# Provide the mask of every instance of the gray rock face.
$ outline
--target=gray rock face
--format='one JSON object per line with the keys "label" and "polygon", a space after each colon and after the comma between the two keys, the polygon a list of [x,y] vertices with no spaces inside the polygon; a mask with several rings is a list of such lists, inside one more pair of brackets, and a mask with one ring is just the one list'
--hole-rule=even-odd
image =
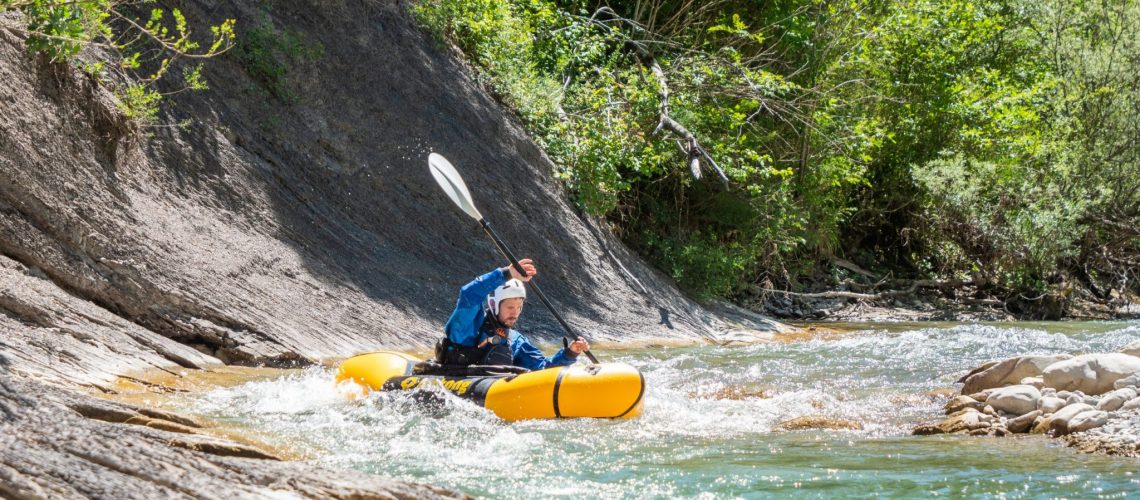
{"label": "gray rock face", "polygon": [[[483,91],[460,64],[419,28],[398,3],[316,5],[309,1],[285,0],[268,13],[247,2],[188,2],[180,6],[190,19],[216,21],[232,16],[250,27],[269,15],[278,29],[298,32],[326,49],[320,59],[298,63],[289,72],[303,87],[298,106],[271,106],[245,89],[258,86],[237,60],[220,58],[205,65],[210,91],[173,95],[165,105],[178,119],[193,118],[191,126],[136,131],[117,109],[111,93],[68,65],[37,64],[27,53],[15,18],[0,17],[0,79],[4,86],[0,129],[0,254],[24,267],[4,262],[4,347],[17,370],[35,372],[55,370],[37,350],[50,351],[65,361],[57,371],[76,371],[66,353],[75,347],[79,365],[103,355],[114,361],[97,373],[119,373],[136,365],[190,366],[215,362],[280,365],[346,356],[379,347],[402,349],[430,346],[439,336],[461,285],[504,262],[473,221],[454,207],[429,175],[425,157],[433,150],[444,154],[461,170],[483,214],[522,257],[533,257],[539,265],[544,291],[579,331],[597,341],[647,337],[698,338],[725,326],[718,317],[686,298],[669,279],[649,268],[601,224],[578,215],[552,174],[553,166],[508,113]],[[531,307],[522,321],[533,338],[553,339],[561,330],[541,307]],[[142,329],[200,350],[202,356],[139,333]],[[57,308],[54,297],[62,293],[89,305]],[[29,281],[31,275],[43,281],[32,291],[10,280]],[[119,335],[111,335],[124,323],[135,325]],[[151,353],[111,352],[118,348]]]}
{"label": "gray rock face", "polygon": [[1029,385],[1015,385],[995,389],[987,398],[986,403],[999,411],[1016,415],[1021,415],[1029,413],[1037,409],[1037,402],[1040,397],[1040,392],[1036,387]]}
{"label": "gray rock face", "polygon": [[13,370],[35,376],[87,385],[102,386],[118,375],[133,371],[157,368],[169,369],[202,368],[221,364],[220,360],[132,323],[94,304],[71,295],[32,269],[0,255],[0,335],[5,341],[0,344],[0,356],[6,357]]}
{"label": "gray rock face", "polygon": [[[461,494],[430,486],[383,479],[349,471],[326,470],[300,463],[278,461],[258,449],[207,436],[161,430],[150,424],[142,424],[143,420],[162,421],[191,429],[188,425],[139,414],[136,409],[71,393],[66,390],[0,376],[0,467],[0,497],[9,498],[216,498],[220,497],[241,498],[295,497],[308,498],[464,498]],[[106,422],[128,415],[137,425]],[[76,408],[102,419],[84,417]]]}
{"label": "gray rock face", "polygon": [[1040,376],[1046,367],[1058,361],[1071,358],[1071,355],[1048,355],[1046,356],[1023,356],[1010,358],[986,365],[972,372],[961,380],[964,384],[961,394],[971,394],[991,388],[1020,383],[1024,378]]}
{"label": "gray rock face", "polygon": [[1060,361],[1047,367],[1043,374],[1046,385],[1061,390],[1081,391],[1087,394],[1097,395],[1112,390],[1116,381],[1140,372],[1140,358],[1120,353],[1109,353],[1107,354],[1090,354],[1078,356],[1068,360]]}

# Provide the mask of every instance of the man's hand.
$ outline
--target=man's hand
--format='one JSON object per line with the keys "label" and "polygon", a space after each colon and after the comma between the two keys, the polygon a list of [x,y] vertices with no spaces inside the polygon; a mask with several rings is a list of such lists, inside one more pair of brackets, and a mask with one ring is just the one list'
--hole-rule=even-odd
{"label": "man's hand", "polygon": [[521,275],[513,265],[508,265],[508,267],[511,278],[519,280],[523,282],[529,282],[532,277],[536,275],[537,271],[532,259],[522,259],[518,262],[526,272],[526,276]]}
{"label": "man's hand", "polygon": [[576,340],[569,344],[568,349],[577,355],[589,350],[589,345],[587,341],[582,337],[578,337]]}

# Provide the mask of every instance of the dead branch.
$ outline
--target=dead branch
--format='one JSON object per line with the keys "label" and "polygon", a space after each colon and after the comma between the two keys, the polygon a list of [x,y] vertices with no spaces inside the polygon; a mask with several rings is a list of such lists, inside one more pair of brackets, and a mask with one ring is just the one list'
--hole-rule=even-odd
{"label": "dead branch", "polygon": [[873,280],[879,280],[880,277],[847,260],[833,256],[830,261],[837,266],[867,277]]}
{"label": "dead branch", "polygon": [[806,298],[845,298],[872,302],[895,297],[912,295],[920,288],[929,288],[946,289],[959,288],[969,283],[957,280],[944,281],[932,280],[913,280],[908,288],[899,290],[892,290],[871,294],[842,291],[833,291],[814,293],[803,293],[772,289],[761,289],[762,292],[782,294],[788,296]]}
{"label": "dead branch", "polygon": [[[729,183],[729,179],[723,170],[700,144],[693,133],[671,116],[669,112],[669,85],[665,74],[652,52],[642,42],[626,37],[624,44],[625,48],[631,50],[641,65],[650,71],[658,82],[659,118],[658,123],[653,132],[655,134],[663,129],[671,132],[682,139],[681,147],[687,156],[688,164],[693,177],[697,179],[701,179],[700,162],[702,156],[712,166],[726,187]],[[641,29],[641,25],[621,17],[608,6],[602,6],[589,19],[590,23],[598,24],[607,28],[604,22],[595,20],[600,14],[604,14],[613,19]]]}

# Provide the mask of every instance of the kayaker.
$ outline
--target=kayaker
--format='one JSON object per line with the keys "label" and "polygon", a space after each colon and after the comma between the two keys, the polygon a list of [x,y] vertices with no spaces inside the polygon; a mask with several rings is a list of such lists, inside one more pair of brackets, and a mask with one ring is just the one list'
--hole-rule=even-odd
{"label": "kayaker", "polygon": [[526,297],[525,284],[538,273],[532,259],[521,259],[519,263],[527,274],[523,275],[511,266],[495,269],[475,279],[461,288],[456,306],[445,326],[445,336],[436,346],[437,361],[443,365],[514,365],[533,370],[573,364],[579,355],[590,348],[585,338],[579,337],[549,358],[525,337],[513,328],[519,319]]}

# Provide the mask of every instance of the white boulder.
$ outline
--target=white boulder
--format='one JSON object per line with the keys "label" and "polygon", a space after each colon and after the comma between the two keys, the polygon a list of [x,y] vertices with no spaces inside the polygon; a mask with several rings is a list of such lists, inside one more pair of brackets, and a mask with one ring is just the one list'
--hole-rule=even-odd
{"label": "white boulder", "polygon": [[1048,355],[1024,356],[1009,358],[996,362],[988,363],[968,374],[959,381],[964,383],[961,394],[973,394],[986,389],[1021,383],[1022,378],[1040,376],[1045,368],[1059,361],[1073,358],[1065,353],[1060,355]]}
{"label": "white boulder", "polygon": [[1052,396],[1042,396],[1037,403],[1037,409],[1041,410],[1042,414],[1048,415],[1056,412],[1066,406],[1067,402],[1063,399]]}
{"label": "white boulder", "polygon": [[1043,376],[1046,386],[1060,390],[1081,391],[1087,394],[1101,394],[1113,389],[1116,381],[1136,373],[1140,373],[1140,358],[1121,353],[1083,355],[1054,363],[1044,369]]}
{"label": "white boulder", "polygon": [[1129,344],[1122,348],[1120,352],[1126,354],[1133,356],[1140,357],[1140,339]]}
{"label": "white boulder", "polygon": [[1127,402],[1137,397],[1137,391],[1131,387],[1114,390],[1104,395],[1096,406],[1098,410],[1109,411],[1115,411],[1121,408]]}
{"label": "white boulder", "polygon": [[1114,383],[1114,387],[1118,389],[1128,387],[1140,387],[1140,373],[1137,373],[1124,378],[1118,380]]}
{"label": "white boulder", "polygon": [[1040,390],[1044,387],[1044,382],[1042,377],[1038,376],[1036,377],[1028,377],[1024,378],[1020,381],[1020,385],[1029,385],[1034,387]]}
{"label": "white boulder", "polygon": [[1032,433],[1057,432],[1063,432],[1067,431],[1069,422],[1072,418],[1085,411],[1097,411],[1092,406],[1081,403],[1069,405],[1056,412],[1051,416],[1043,419],[1033,430]]}
{"label": "white boulder", "polygon": [[1023,415],[1032,412],[1037,409],[1037,400],[1041,397],[1038,389],[1031,385],[1015,385],[995,389],[985,402],[996,410],[1017,415]]}
{"label": "white boulder", "polygon": [[1081,432],[1103,426],[1109,421],[1109,415],[1107,412],[1098,410],[1080,412],[1069,421],[1066,430],[1067,433]]}
{"label": "white boulder", "polygon": [[1135,398],[1125,403],[1121,406],[1120,410],[1125,411],[1135,410],[1140,409],[1140,398]]}
{"label": "white boulder", "polygon": [[976,400],[968,396],[961,395],[953,398],[944,405],[944,411],[948,414],[955,413],[964,409],[969,408],[980,410],[984,407],[984,403]]}
{"label": "white boulder", "polygon": [[1012,433],[1023,433],[1028,431],[1033,425],[1037,418],[1039,418],[1043,413],[1039,410],[1034,410],[1034,411],[1006,421],[1005,424],[1006,428]]}

